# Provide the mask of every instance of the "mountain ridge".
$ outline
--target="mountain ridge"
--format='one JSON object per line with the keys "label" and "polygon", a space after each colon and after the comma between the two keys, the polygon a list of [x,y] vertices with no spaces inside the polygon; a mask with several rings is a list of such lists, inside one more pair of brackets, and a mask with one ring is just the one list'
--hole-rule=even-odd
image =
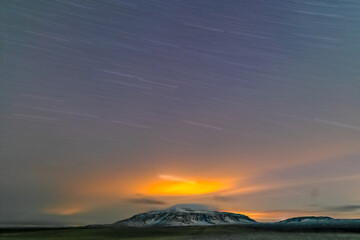
{"label": "mountain ridge", "polygon": [[129,218],[115,222],[111,224],[100,224],[90,225],[86,227],[108,227],[112,228],[121,227],[161,227],[184,226],[200,226],[223,225],[250,225],[254,227],[274,227],[276,228],[291,227],[328,227],[360,226],[360,219],[336,219],[325,216],[302,216],[289,218],[281,221],[269,223],[258,222],[245,215],[228,212],[222,212],[211,209],[206,206],[189,204],[184,204],[180,205],[176,205],[166,209],[160,210],[154,210],[137,214]]}

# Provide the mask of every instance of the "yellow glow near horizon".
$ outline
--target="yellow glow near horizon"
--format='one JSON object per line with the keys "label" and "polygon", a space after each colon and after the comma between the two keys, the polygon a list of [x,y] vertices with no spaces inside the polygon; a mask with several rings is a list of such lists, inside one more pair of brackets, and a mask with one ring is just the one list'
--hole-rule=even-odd
{"label": "yellow glow near horizon", "polygon": [[204,194],[214,192],[223,188],[224,188],[224,184],[219,181],[213,181],[201,180],[197,181],[189,180],[183,178],[167,175],[159,175],[159,178],[162,180],[152,184],[147,187],[145,191],[150,194],[169,195],[193,195]]}

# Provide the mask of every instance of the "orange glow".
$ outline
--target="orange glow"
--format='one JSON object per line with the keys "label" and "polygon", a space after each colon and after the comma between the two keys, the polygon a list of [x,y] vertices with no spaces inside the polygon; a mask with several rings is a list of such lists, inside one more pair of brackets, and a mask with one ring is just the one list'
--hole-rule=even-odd
{"label": "orange glow", "polygon": [[69,215],[77,214],[86,211],[83,208],[79,207],[54,207],[56,208],[52,208],[45,210],[45,212],[53,214],[62,215],[64,216]]}
{"label": "orange glow", "polygon": [[154,183],[149,185],[144,191],[149,194],[168,195],[194,195],[210,193],[217,191],[224,188],[224,183],[217,181],[213,181],[201,180],[197,181],[189,180],[173,176],[167,175],[159,175],[159,178],[163,180]]}

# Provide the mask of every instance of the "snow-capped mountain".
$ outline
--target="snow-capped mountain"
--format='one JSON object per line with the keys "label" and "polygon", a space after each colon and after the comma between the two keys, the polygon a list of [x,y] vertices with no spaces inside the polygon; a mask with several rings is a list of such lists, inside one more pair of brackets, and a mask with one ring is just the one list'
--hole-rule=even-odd
{"label": "snow-capped mountain", "polygon": [[241,214],[237,214],[226,212],[222,212],[206,210],[198,210],[194,209],[184,206],[175,206],[164,210],[151,211],[147,212],[138,214],[130,218],[111,224],[111,226],[116,227],[126,226],[135,227],[158,226],[188,226],[211,225],[239,224],[249,224],[257,222],[246,216]]}
{"label": "snow-capped mountain", "polygon": [[279,222],[280,223],[294,223],[298,224],[300,223],[304,224],[307,223],[311,224],[315,223],[319,223],[324,222],[322,223],[328,222],[334,220],[333,218],[329,217],[321,216],[317,217],[313,216],[307,216],[303,217],[296,217],[287,219]]}

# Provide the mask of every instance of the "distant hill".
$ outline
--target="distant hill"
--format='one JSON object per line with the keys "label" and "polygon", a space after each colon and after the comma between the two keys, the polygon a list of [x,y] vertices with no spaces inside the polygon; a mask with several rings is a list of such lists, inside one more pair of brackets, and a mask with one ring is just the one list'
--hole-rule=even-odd
{"label": "distant hill", "polygon": [[360,219],[334,219],[330,217],[318,216],[320,217],[308,216],[306,217],[298,217],[286,219],[286,220],[275,223],[272,225],[278,225],[278,227],[285,227],[308,228],[312,228],[314,227],[326,229],[326,228],[331,229],[356,229],[360,230]]}
{"label": "distant hill", "polygon": [[316,216],[306,216],[304,217],[296,217],[287,219],[279,222],[280,223],[311,223],[309,224],[324,222],[324,223],[327,222],[334,220],[333,218],[324,216],[314,217]]}

